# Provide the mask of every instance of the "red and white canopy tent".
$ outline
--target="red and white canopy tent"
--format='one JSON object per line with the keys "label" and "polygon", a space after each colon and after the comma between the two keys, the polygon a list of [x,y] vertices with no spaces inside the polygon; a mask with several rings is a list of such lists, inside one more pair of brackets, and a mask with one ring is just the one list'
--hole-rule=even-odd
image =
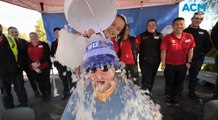
{"label": "red and white canopy tent", "polygon": [[[144,26],[146,25],[146,21],[150,18],[153,18],[157,20],[158,24],[158,30],[160,31],[167,25],[171,24],[172,20],[176,17],[178,16],[178,11],[179,7],[177,3],[178,3],[184,0],[115,0],[118,10],[118,14],[122,14],[126,16],[130,21],[128,21],[131,27],[131,31],[132,35],[137,35],[142,32],[144,31]],[[63,28],[67,23],[66,19],[64,15],[64,4],[65,0],[0,0],[1,1],[16,5],[22,7],[40,12],[41,14],[42,12],[42,17],[46,34],[47,40],[50,42],[54,40],[53,28],[58,26],[59,27]],[[75,1],[73,0],[68,0],[68,2],[71,1]],[[93,0],[89,0],[90,2]]]}
{"label": "red and white canopy tent", "polygon": [[[41,13],[62,13],[64,10],[64,0],[0,0],[4,2],[5,2],[19,6],[33,10],[37,11]],[[155,6],[164,5],[174,4],[183,1],[181,0],[116,0],[117,8],[120,9],[138,8],[141,7]]]}

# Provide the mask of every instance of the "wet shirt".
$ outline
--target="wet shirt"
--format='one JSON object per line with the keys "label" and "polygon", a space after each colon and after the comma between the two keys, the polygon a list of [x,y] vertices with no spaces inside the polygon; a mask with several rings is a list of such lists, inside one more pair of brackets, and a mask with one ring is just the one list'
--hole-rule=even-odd
{"label": "wet shirt", "polygon": [[181,39],[177,38],[174,33],[169,34],[163,38],[160,49],[166,51],[166,62],[167,64],[176,65],[180,65],[185,63],[186,62],[187,54],[189,50],[190,49],[195,47],[194,39],[192,35],[188,33],[184,32],[183,31]]}
{"label": "wet shirt", "polygon": [[[116,89],[110,98],[103,103],[101,102],[92,95],[94,95],[91,83],[91,81],[88,85],[83,94],[82,90],[84,88],[79,88],[80,90],[79,91],[75,90],[74,91],[70,98],[66,107],[62,115],[61,120],[79,120],[83,119],[92,120],[131,120],[135,119],[140,120],[147,120],[156,119],[154,118],[159,116],[157,115],[152,115],[155,111],[151,112],[147,111],[147,110],[156,108],[148,105],[152,102],[147,101],[149,103],[145,103],[147,99],[143,99],[146,97],[137,97],[138,91],[140,90],[139,87],[134,86],[130,81],[120,79],[116,88]],[[82,103],[81,100],[85,100]],[[76,84],[79,85],[80,83]]]}
{"label": "wet shirt", "polygon": [[[120,92],[119,93],[120,88],[116,89],[110,99],[103,103],[98,100],[99,99],[94,98],[95,105],[94,105],[93,110],[87,112],[95,112],[92,116],[94,120],[101,120],[106,119],[104,120],[111,119],[115,120],[115,119],[117,115],[117,118],[121,118],[119,117],[118,117],[121,113],[121,112],[123,109],[124,105],[122,104],[119,96]],[[77,114],[77,110],[75,110],[79,108],[75,107],[77,103],[78,105],[79,95],[75,93],[73,93],[73,94],[70,98],[68,103],[63,114],[62,115],[61,120],[74,120],[78,119],[79,116],[75,115]],[[88,93],[88,95],[85,95],[85,102],[82,103],[86,103],[86,102],[88,103],[83,105],[86,106],[83,113],[85,115],[89,107],[94,104],[93,101],[92,103],[92,98],[89,97],[94,97],[93,95],[93,91],[91,83],[87,88],[86,93]],[[83,107],[81,104],[80,107]],[[87,116],[88,118],[86,119],[89,119],[89,117]],[[88,102],[89,100],[89,104]]]}
{"label": "wet shirt", "polygon": [[120,60],[126,64],[135,64],[135,62],[132,50],[132,46],[129,38],[125,40],[123,40],[121,41],[120,46],[121,55],[120,56]]}
{"label": "wet shirt", "polygon": [[206,53],[208,53],[212,46],[212,44],[210,40],[209,33],[207,31],[200,28],[193,28],[189,26],[189,27],[184,30],[184,32],[186,32],[192,34],[192,35],[194,38],[194,39],[196,46],[194,49],[193,59],[191,60],[193,61],[201,59],[203,60]]}

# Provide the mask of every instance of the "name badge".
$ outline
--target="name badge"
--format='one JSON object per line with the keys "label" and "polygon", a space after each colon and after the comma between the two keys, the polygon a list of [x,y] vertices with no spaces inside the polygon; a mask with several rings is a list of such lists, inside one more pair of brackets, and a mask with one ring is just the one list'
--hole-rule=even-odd
{"label": "name badge", "polygon": [[159,36],[154,36],[154,39],[159,39]]}
{"label": "name badge", "polygon": [[190,41],[190,39],[185,40],[185,43],[189,43]]}
{"label": "name badge", "polygon": [[43,48],[43,45],[39,45],[38,48]]}
{"label": "name badge", "polygon": [[201,33],[201,35],[205,33],[203,32],[199,32],[200,35]]}

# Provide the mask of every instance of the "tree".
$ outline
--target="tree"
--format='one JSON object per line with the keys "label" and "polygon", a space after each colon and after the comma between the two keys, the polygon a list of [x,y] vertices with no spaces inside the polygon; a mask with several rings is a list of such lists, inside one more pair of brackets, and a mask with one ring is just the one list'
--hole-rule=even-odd
{"label": "tree", "polygon": [[35,26],[34,25],[36,33],[39,35],[39,39],[42,41],[47,42],[45,31],[43,23],[41,17],[37,22]]}
{"label": "tree", "polygon": [[29,41],[29,39],[27,35],[25,34],[27,33],[19,33],[19,38],[22,38],[28,41]]}
{"label": "tree", "polygon": [[2,25],[3,29],[3,33],[6,35],[8,35],[8,29],[7,31],[8,28]]}

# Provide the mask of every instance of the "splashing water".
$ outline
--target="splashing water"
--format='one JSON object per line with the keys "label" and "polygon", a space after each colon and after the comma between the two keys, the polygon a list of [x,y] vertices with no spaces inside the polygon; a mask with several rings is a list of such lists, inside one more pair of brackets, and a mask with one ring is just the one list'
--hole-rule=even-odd
{"label": "splashing water", "polygon": [[[77,120],[100,120],[104,119],[109,120],[161,120],[162,116],[160,112],[159,113],[160,107],[160,106],[156,104],[154,104],[150,97],[143,94],[145,91],[139,89],[139,87],[135,85],[129,80],[125,79],[126,80],[119,80],[117,87],[113,94],[109,99],[104,102],[99,102],[97,98],[96,100],[95,94],[96,95],[93,91],[92,85],[92,81],[87,79],[80,79],[77,84],[77,88],[75,89],[74,90],[72,95],[65,110],[65,112],[70,113],[73,118]],[[81,78],[90,78],[85,75]],[[113,84],[115,83],[110,83]]]}
{"label": "splashing water", "polygon": [[[73,75],[73,81],[77,81],[77,87],[71,90],[72,94],[70,98],[63,114],[61,120],[161,120],[163,115],[159,112],[160,106],[153,103],[149,96],[144,95],[145,91],[140,90],[140,88],[132,83],[131,81],[126,79],[125,74],[125,70],[121,70],[119,78],[118,83],[115,90],[111,96],[105,102],[101,102],[96,98],[96,94],[93,88],[93,81],[90,80],[90,73],[86,74],[82,73],[80,77],[76,77],[76,75]],[[72,70],[80,64],[82,60],[86,44],[86,41],[83,37],[81,41],[77,36],[63,35],[62,37],[63,44],[59,44],[58,49],[62,48],[61,50],[65,49],[65,53],[56,51],[57,56],[59,62],[70,67]],[[78,53],[82,54],[78,59]],[[115,84],[115,82],[111,82],[111,86]],[[69,33],[65,30],[64,35]],[[69,54],[73,55],[69,59]],[[74,50],[75,54],[71,53]],[[76,43],[80,41],[82,43]],[[121,66],[125,66],[123,63]],[[97,89],[102,89],[101,87]],[[62,56],[65,55],[66,57]],[[74,47],[71,46],[74,45]]]}

